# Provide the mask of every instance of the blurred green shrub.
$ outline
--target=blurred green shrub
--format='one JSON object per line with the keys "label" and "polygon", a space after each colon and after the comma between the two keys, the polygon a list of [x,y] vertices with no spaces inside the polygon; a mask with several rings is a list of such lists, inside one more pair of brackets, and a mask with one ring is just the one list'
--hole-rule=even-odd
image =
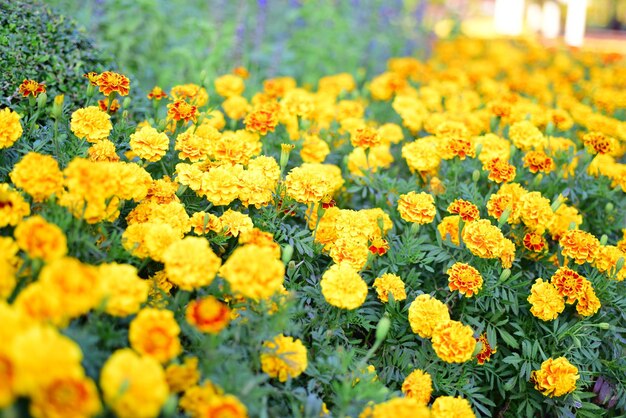
{"label": "blurred green shrub", "polygon": [[52,12],[49,7],[35,0],[1,0],[0,5],[0,106],[10,104],[18,95],[17,89],[23,79],[30,78],[46,84],[49,96],[64,94],[73,99],[86,87],[82,74],[88,71],[99,71],[113,66],[110,60],[103,58],[87,35],[69,18]]}
{"label": "blurred green shrub", "polygon": [[388,57],[415,53],[424,43],[425,32],[419,28],[426,1],[422,0],[353,0],[349,1],[265,0],[49,0],[48,2],[92,29],[93,33],[114,55],[120,69],[141,83],[145,90],[156,84],[166,87],[183,82],[202,82],[204,78],[231,71],[236,66],[244,66],[250,70],[253,77],[268,77],[276,75],[291,75],[306,83],[312,83],[321,75],[346,71],[357,73],[360,68],[381,72]]}

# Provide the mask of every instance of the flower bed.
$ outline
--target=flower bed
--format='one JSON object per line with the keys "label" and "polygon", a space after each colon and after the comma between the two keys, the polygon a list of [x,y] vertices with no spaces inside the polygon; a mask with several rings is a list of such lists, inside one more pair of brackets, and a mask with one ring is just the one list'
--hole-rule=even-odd
{"label": "flower bed", "polygon": [[205,86],[184,83],[167,92],[156,86],[146,98],[133,97],[133,81],[115,72],[85,74],[85,95],[74,104],[59,95],[48,101],[46,86],[28,79],[18,88],[23,99],[18,105],[0,110],[0,322],[0,412],[40,417],[83,416],[155,417],[334,416],[342,417],[619,416],[626,408],[624,344],[626,217],[626,69],[622,56],[544,48],[531,42],[457,40],[440,42],[428,63],[402,57],[388,61],[388,71],[360,84],[349,73],[322,77],[314,90],[302,88],[290,77],[267,79],[258,91],[246,92],[247,71],[241,67]]}

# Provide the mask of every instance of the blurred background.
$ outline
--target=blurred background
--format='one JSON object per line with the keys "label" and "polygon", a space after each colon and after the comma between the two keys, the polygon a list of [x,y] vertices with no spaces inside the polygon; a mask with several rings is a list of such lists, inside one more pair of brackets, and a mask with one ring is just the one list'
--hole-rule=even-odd
{"label": "blurred background", "polygon": [[200,83],[203,79],[228,72],[239,66],[247,68],[253,77],[265,78],[280,75],[294,76],[303,83],[312,83],[322,75],[346,71],[356,74],[383,72],[388,57],[410,55],[426,58],[433,40],[438,36],[454,36],[460,33],[485,37],[501,35],[535,35],[576,46],[584,45],[626,53],[623,31],[626,27],[626,0],[348,0],[46,0],[46,4],[61,14],[74,18],[105,52],[113,57],[119,69],[127,73],[145,90],[157,84],[165,88],[184,82]]}

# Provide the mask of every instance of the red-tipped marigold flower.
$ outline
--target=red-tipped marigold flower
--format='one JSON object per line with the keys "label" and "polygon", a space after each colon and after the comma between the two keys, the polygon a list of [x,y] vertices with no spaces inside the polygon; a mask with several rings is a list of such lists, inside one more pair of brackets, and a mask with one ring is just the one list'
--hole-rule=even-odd
{"label": "red-tipped marigold flower", "polygon": [[186,316],[187,322],[194,326],[202,332],[217,334],[228,325],[231,316],[230,311],[227,305],[221,302],[212,296],[190,302],[186,309]]}
{"label": "red-tipped marigold flower", "polygon": [[147,96],[148,99],[153,100],[160,100],[166,97],[167,97],[167,93],[164,92],[159,86],[155,86],[149,93]]}
{"label": "red-tipped marigold flower", "polygon": [[541,234],[534,232],[529,232],[524,236],[523,243],[524,247],[530,251],[536,252],[540,252],[547,247],[547,243]]}
{"label": "red-tipped marigold flower", "polygon": [[108,104],[108,99],[104,99],[98,101],[99,108],[103,111],[111,114],[115,113],[119,110],[120,106],[119,100],[115,99],[111,102],[110,107]]}
{"label": "red-tipped marigold flower", "polygon": [[483,365],[485,362],[489,361],[492,355],[497,352],[497,349],[491,347],[488,341],[485,332],[478,337],[476,342],[480,342],[482,345],[481,351],[478,354],[476,358],[479,365]]}
{"label": "red-tipped marigold flower", "polygon": [[467,264],[457,262],[449,268],[446,272],[449,276],[448,280],[449,282],[449,289],[452,291],[456,290],[468,297],[472,297],[475,293],[479,292],[482,287],[483,279],[478,270]]}
{"label": "red-tipped marigold flower", "polygon": [[92,86],[98,86],[98,82],[99,74],[95,72],[89,72],[85,74],[84,73],[83,77],[87,78]]}
{"label": "red-tipped marigold flower", "polygon": [[184,120],[185,122],[189,122],[190,120],[195,121],[197,116],[197,107],[183,100],[178,100],[173,103],[168,104],[168,113],[167,111],[168,118],[172,119],[176,121]]}
{"label": "red-tipped marigold flower", "polygon": [[125,76],[121,74],[109,71],[107,71],[100,74],[97,79],[97,84],[100,92],[107,96],[114,92],[118,93],[121,96],[125,96],[129,94],[130,84],[130,80]]}
{"label": "red-tipped marigold flower", "polygon": [[19,92],[25,97],[29,97],[27,96],[31,95],[36,98],[39,94],[47,92],[45,85],[33,80],[24,79],[24,80],[19,87]]}
{"label": "red-tipped marigold flower", "polygon": [[510,164],[506,161],[499,158],[495,158],[490,160],[483,165],[483,170],[489,171],[488,179],[493,181],[497,183],[504,183],[512,181],[516,175],[516,167]]}
{"label": "red-tipped marigold flower", "polygon": [[462,220],[466,222],[469,222],[480,219],[480,214],[477,206],[468,201],[460,199],[456,199],[449,205],[447,209],[449,213],[454,214],[460,215]]}
{"label": "red-tipped marigold flower", "polygon": [[249,113],[244,120],[246,129],[251,132],[256,132],[261,135],[265,135],[269,132],[273,132],[278,124],[278,118],[272,106],[265,106]]}
{"label": "red-tipped marigold flower", "polygon": [[387,241],[387,240],[377,237],[371,241],[369,248],[369,251],[375,255],[384,255],[389,249],[389,245]]}
{"label": "red-tipped marigold flower", "polygon": [[529,151],[524,157],[524,167],[528,167],[530,172],[535,173],[540,172],[549,173],[554,170],[555,166],[553,159],[541,151]]}

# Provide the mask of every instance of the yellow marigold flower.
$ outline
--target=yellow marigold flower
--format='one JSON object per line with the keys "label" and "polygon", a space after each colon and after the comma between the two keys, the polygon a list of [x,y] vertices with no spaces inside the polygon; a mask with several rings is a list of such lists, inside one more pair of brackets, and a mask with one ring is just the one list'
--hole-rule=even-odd
{"label": "yellow marigold flower", "polygon": [[531,173],[535,173],[539,172],[548,173],[552,172],[555,168],[555,164],[553,159],[547,155],[542,151],[528,151],[523,159],[524,163],[524,167],[528,167]]}
{"label": "yellow marigold flower", "polygon": [[379,134],[377,129],[370,127],[366,126],[366,127],[356,129],[355,131],[351,133],[350,139],[353,146],[358,147],[365,149],[376,146],[381,144],[381,138]]}
{"label": "yellow marigold flower", "polygon": [[222,107],[226,115],[230,118],[234,120],[239,120],[245,117],[252,108],[246,98],[239,96],[230,96],[222,103]]}
{"label": "yellow marigold flower", "polygon": [[365,171],[377,172],[379,168],[388,168],[393,163],[394,159],[391,153],[388,145],[376,145],[378,146],[371,147],[367,153],[365,149],[358,147],[353,149],[353,150],[348,157],[348,168],[351,173],[358,176],[365,176],[364,170]]}
{"label": "yellow marigold flower", "polygon": [[267,299],[273,295],[281,289],[284,280],[285,268],[283,264],[279,259],[275,258],[275,253],[271,248],[250,244],[236,248],[221,268],[219,274],[229,283],[230,289],[233,293],[256,300]]}
{"label": "yellow marigold flower", "polygon": [[141,306],[147,299],[149,290],[149,286],[148,282],[138,277],[137,273],[137,269],[133,266],[126,264],[109,263],[98,266],[100,277],[100,281],[103,289],[105,305],[104,308],[107,313],[114,316],[124,317],[138,312]]}
{"label": "yellow marigold flower", "polygon": [[82,355],[80,348],[73,340],[60,334],[54,327],[47,325],[34,325],[16,335],[11,344],[12,357],[14,370],[13,386],[17,394],[34,395],[37,390],[59,378],[78,378],[85,375],[81,365]]}
{"label": "yellow marigold flower", "polygon": [[20,291],[13,305],[29,319],[42,323],[48,323],[60,327],[64,327],[68,325],[69,319],[58,297],[58,292],[51,291],[50,287],[37,282],[32,282]]}
{"label": "yellow marigold flower", "polygon": [[443,218],[441,222],[436,226],[443,240],[447,240],[448,235],[451,242],[456,245],[460,245],[459,236],[459,227],[461,218],[458,214],[453,216],[447,216]]}
{"label": "yellow marigold flower", "polygon": [[115,351],[103,366],[100,376],[100,385],[105,403],[121,418],[156,418],[159,414],[169,395],[164,371],[158,361],[150,357],[138,355],[128,348]]}
{"label": "yellow marigold flower", "polygon": [[402,148],[402,157],[406,160],[407,164],[412,172],[417,172],[425,174],[436,174],[441,163],[441,154],[439,150],[439,139],[432,137],[424,137],[412,142],[405,143]]}
{"label": "yellow marigold flower", "polygon": [[387,145],[392,144],[396,144],[400,142],[404,139],[404,134],[401,127],[399,125],[392,123],[385,123],[378,128],[378,133],[381,139],[381,143]]}
{"label": "yellow marigold flower", "polygon": [[489,220],[478,220],[466,224],[462,232],[462,237],[463,241],[472,254],[482,258],[497,258],[501,255],[503,247],[504,237],[499,228],[491,224]]}
{"label": "yellow marigold flower", "polygon": [[419,224],[427,224],[432,222],[436,214],[436,209],[433,196],[424,192],[419,193],[409,192],[410,193],[401,195],[398,200],[398,211],[403,220]]}
{"label": "yellow marigold flower", "polygon": [[529,192],[520,197],[520,217],[522,221],[530,230],[538,233],[542,233],[549,228],[554,218],[554,214],[551,208],[550,200],[542,196],[540,192]]}
{"label": "yellow marigold flower", "polygon": [[184,120],[185,122],[194,121],[195,123],[197,116],[198,112],[196,106],[191,104],[184,100],[180,99],[181,100],[177,100],[173,103],[168,104],[168,108],[167,115],[168,119],[179,121]]}
{"label": "yellow marigold flower", "polygon": [[267,373],[270,377],[277,378],[280,382],[284,382],[289,378],[296,378],[306,370],[307,366],[307,350],[300,340],[280,334],[270,341],[263,342],[263,351],[261,354],[261,364],[263,372]]}
{"label": "yellow marigold flower", "polygon": [[245,86],[243,78],[233,74],[226,74],[215,79],[214,83],[216,91],[220,96],[224,97],[229,98],[233,96],[240,96],[243,92],[245,90]]}
{"label": "yellow marigold flower", "polygon": [[359,271],[365,267],[369,255],[369,251],[366,238],[362,237],[340,237],[334,242],[329,254],[335,263],[348,263],[354,270]]}
{"label": "yellow marigold flower", "polygon": [[197,235],[204,235],[212,231],[212,232],[221,233],[224,228],[221,223],[221,220],[216,216],[212,214],[201,211],[193,214],[190,220],[192,231]]}
{"label": "yellow marigold flower", "polygon": [[29,407],[30,414],[35,418],[87,418],[95,416],[101,411],[101,405],[99,395],[96,386],[92,380],[86,377],[67,376],[69,377],[61,377],[53,380],[45,386],[36,391],[32,397]]}
{"label": "yellow marigold flower", "polygon": [[186,357],[183,364],[170,364],[165,370],[166,379],[171,393],[178,393],[183,392],[197,384],[201,376],[198,370],[198,357]]}
{"label": "yellow marigold flower", "polygon": [[179,406],[181,409],[194,418],[199,418],[205,416],[207,406],[211,401],[212,399],[223,396],[223,390],[208,380],[205,380],[201,386],[195,385],[187,389],[180,399]]}
{"label": "yellow marigold flower", "polygon": [[477,340],[481,345],[481,351],[477,354],[476,358],[479,365],[483,365],[485,362],[489,361],[492,355],[497,352],[497,348],[492,348],[489,343],[487,337],[485,333],[482,333]]}
{"label": "yellow marigold flower", "polygon": [[46,86],[34,80],[24,79],[19,88],[19,92],[25,97],[29,97],[27,96],[31,95],[36,98],[39,94],[46,92]]}
{"label": "yellow marigold flower", "polygon": [[443,141],[441,149],[441,154],[444,159],[449,160],[457,156],[463,161],[466,157],[475,157],[475,146],[472,138],[465,136],[460,136],[447,134],[443,137]]}
{"label": "yellow marigold flower", "polygon": [[95,162],[105,161],[112,162],[116,162],[120,160],[120,158],[117,154],[116,149],[114,143],[106,139],[98,141],[89,147],[88,152],[89,160]]}
{"label": "yellow marigold flower", "polygon": [[460,397],[440,396],[433,403],[431,409],[431,418],[475,418],[476,416],[472,409],[468,400]]}
{"label": "yellow marigold flower", "polygon": [[[3,258],[0,258],[0,300],[4,300],[8,299],[11,295],[17,283],[15,275],[16,270],[9,261]],[[0,400],[0,406],[2,403]],[[1,400],[1,394],[0,397]]]}
{"label": "yellow marigold flower", "polygon": [[573,229],[577,229],[583,222],[583,219],[579,212],[575,207],[564,204],[561,204],[554,213],[553,220],[548,229],[553,239],[558,241],[570,228],[571,224],[575,224]]}
{"label": "yellow marigold flower", "polygon": [[356,88],[356,84],[354,78],[351,74],[347,73],[342,73],[323,77],[319,79],[318,84],[318,91],[323,92],[327,92],[333,95],[337,95],[343,91],[350,92]]}
{"label": "yellow marigold flower", "polygon": [[516,254],[516,248],[514,243],[509,239],[505,238],[502,242],[501,252],[499,257],[503,268],[511,268]]}
{"label": "yellow marigold flower", "polygon": [[388,302],[389,295],[390,293],[395,301],[401,301],[406,299],[406,292],[404,283],[400,277],[394,274],[386,273],[375,279],[373,286],[377,293],[380,300],[384,302]]}
{"label": "yellow marigold flower", "polygon": [[130,143],[129,144],[132,151],[140,158],[153,162],[159,161],[168,152],[170,141],[166,134],[158,131],[150,126],[145,126],[130,135]]}
{"label": "yellow marigold flower", "polygon": [[369,88],[373,99],[383,101],[390,100],[393,96],[396,93],[403,90],[407,85],[407,80],[398,74],[390,72],[386,72],[372,79]]}
{"label": "yellow marigold flower", "polygon": [[375,405],[366,407],[359,416],[359,418],[384,418],[388,417],[403,418],[430,418],[430,412],[427,406],[412,398],[404,398],[400,397]]}
{"label": "yellow marigold flower", "polygon": [[88,142],[93,143],[107,138],[112,130],[111,116],[105,112],[101,111],[97,106],[90,106],[88,107],[79,109],[72,113],[70,127],[73,133],[80,139],[86,139]]}
{"label": "yellow marigold flower", "polygon": [[534,316],[544,321],[550,321],[556,319],[559,314],[564,310],[565,303],[563,298],[555,286],[551,283],[545,282],[540,278],[538,278],[533,285],[531,289],[531,293],[527,299],[530,304],[532,305],[530,311]]}
{"label": "yellow marigold flower", "polygon": [[63,256],[67,253],[67,241],[64,233],[57,225],[49,223],[39,215],[35,215],[21,222],[14,231],[14,235],[18,246],[32,258],[40,258],[46,261],[51,261],[59,258]]}
{"label": "yellow marigold flower", "polygon": [[217,334],[228,325],[231,313],[227,305],[221,302],[212,296],[210,296],[190,302],[186,309],[186,321],[202,332]]}
{"label": "yellow marigold flower", "polygon": [[263,247],[267,247],[271,249],[273,253],[274,258],[279,259],[281,256],[281,250],[280,245],[275,242],[272,234],[268,232],[263,231],[257,228],[253,228],[242,232],[239,235],[238,243],[241,245],[246,244],[252,244]]}
{"label": "yellow marigold flower", "polygon": [[240,176],[243,176],[244,170],[241,165],[232,166],[229,164],[222,165],[210,168],[208,172],[201,173],[201,184],[199,190],[197,191],[199,195],[204,196],[214,205],[227,205],[237,198],[242,191]]}
{"label": "yellow marigold flower", "polygon": [[179,338],[180,329],[172,311],[150,308],[143,308],[130,323],[128,336],[131,347],[140,354],[151,357],[162,363],[165,363],[177,356],[181,351],[181,346]]}
{"label": "yellow marigold flower", "polygon": [[577,264],[592,263],[595,259],[597,254],[600,249],[600,241],[594,236],[587,232],[579,230],[569,230],[562,235],[559,241],[562,251],[563,256],[572,258]]}
{"label": "yellow marigold flower", "polygon": [[21,136],[23,131],[19,118],[20,120],[20,115],[8,108],[0,109],[0,149],[11,147]]}
{"label": "yellow marigold flower", "polygon": [[574,366],[564,357],[560,357],[555,359],[551,358],[543,362],[539,370],[534,370],[531,374],[531,382],[535,384],[535,389],[541,392],[543,395],[551,397],[558,397],[573,392],[576,387],[576,382],[580,377],[578,373],[578,369]]}
{"label": "yellow marigold flower", "polygon": [[177,101],[181,100],[185,100],[197,107],[201,107],[208,103],[209,97],[206,89],[198,85],[192,83],[188,83],[190,84],[178,85],[173,87],[170,92],[173,100]]}
{"label": "yellow marigold flower", "polygon": [[344,309],[352,310],[361,306],[365,301],[367,294],[367,285],[355,269],[354,269],[347,263],[335,264],[325,271],[320,282],[321,290],[324,297],[329,304]]}
{"label": "yellow marigold flower", "polygon": [[509,138],[515,146],[523,151],[528,151],[532,149],[542,149],[547,141],[539,129],[536,127],[529,121],[524,120],[513,124],[509,129]]}
{"label": "yellow marigold flower", "polygon": [[491,195],[487,204],[488,214],[494,218],[498,219],[502,216],[504,212],[508,210],[508,214],[507,223],[512,224],[516,224],[520,222],[521,210],[521,198],[528,193],[523,187],[516,183],[508,183],[502,185],[496,194]]}
{"label": "yellow marigold flower", "polygon": [[157,272],[149,278],[148,306],[159,308],[164,308],[169,303],[165,298],[165,296],[169,295],[172,288],[173,288],[173,284],[168,280],[164,270],[162,270]]}
{"label": "yellow marigold flower", "polygon": [[479,292],[482,287],[483,279],[480,273],[473,267],[467,264],[457,262],[450,267],[446,272],[449,276],[448,278],[450,291],[458,290],[460,293],[470,297]]}
{"label": "yellow marigold flower", "polygon": [[130,223],[122,235],[122,244],[125,249],[133,255],[140,258],[144,258],[149,257],[157,261],[163,261],[164,253],[172,244],[180,239],[180,234],[171,226],[165,223],[160,222]]}
{"label": "yellow marigold flower", "polygon": [[452,214],[456,214],[460,215],[461,219],[466,222],[469,222],[480,219],[480,214],[477,206],[470,202],[462,199],[455,199],[447,208],[448,212]]}
{"label": "yellow marigold flower", "polygon": [[149,93],[146,97],[151,100],[156,100],[158,101],[166,97],[167,97],[167,93],[164,92],[159,86],[155,86]]}
{"label": "yellow marigold flower", "polygon": [[[177,136],[175,144],[175,150],[179,150],[179,159],[187,159],[194,163],[208,158],[211,148],[211,144],[201,137],[197,135],[191,130],[187,130]],[[168,144],[169,146],[169,139]]]}
{"label": "yellow marigold flower", "polygon": [[83,74],[83,77],[89,80],[91,86],[96,86],[98,85],[97,82],[99,75],[98,73],[91,71],[93,72],[90,72]]}
{"label": "yellow marigold flower", "polygon": [[417,295],[415,300],[410,305],[408,314],[408,318],[412,331],[423,338],[431,338],[434,329],[441,323],[450,320],[450,316],[447,306],[440,301],[427,294]]}
{"label": "yellow marigold flower", "polygon": [[497,157],[490,160],[483,164],[483,170],[489,171],[488,179],[493,181],[497,183],[506,183],[514,180],[516,173],[516,167],[510,164],[505,160],[504,160]]}
{"label": "yellow marigold flower", "polygon": [[490,133],[476,137],[474,139],[476,146],[482,145],[480,154],[477,156],[483,165],[483,169],[487,169],[484,167],[492,160],[497,159],[501,162],[507,162],[510,158],[510,153],[511,143],[507,140],[499,136],[492,133]]}
{"label": "yellow marigold flower", "polygon": [[583,284],[583,288],[578,296],[578,301],[576,307],[578,313],[583,316],[591,316],[595,314],[601,307],[601,303],[599,299],[596,295],[594,290],[591,284],[588,280],[584,280]]}
{"label": "yellow marigold flower", "polygon": [[115,92],[121,96],[125,96],[129,94],[130,80],[125,76],[121,74],[109,71],[105,71],[99,75],[96,82],[100,92],[107,96],[114,92]]}
{"label": "yellow marigold flower", "polygon": [[163,261],[165,265],[165,271],[170,282],[180,287],[181,289],[190,291],[196,288],[209,285],[213,280],[221,264],[221,260],[214,254],[205,238],[195,237],[187,237],[182,240],[175,242],[167,248],[163,255]]}
{"label": "yellow marigold flower", "polygon": [[425,405],[429,403],[432,392],[432,380],[430,375],[422,370],[416,369],[406,377],[402,384],[401,389],[407,398],[411,398],[417,400],[420,404]]}
{"label": "yellow marigold flower", "polygon": [[577,300],[583,289],[583,286],[586,281],[586,279],[574,271],[566,267],[560,267],[551,278],[551,282],[556,288],[562,297],[566,298],[566,303],[572,304]]}
{"label": "yellow marigold flower", "polygon": [[201,408],[202,417],[220,417],[225,414],[230,418],[248,418],[247,410],[244,404],[236,397],[233,395],[228,394],[224,395],[221,395],[209,398],[208,402]]}
{"label": "yellow marigold flower", "polygon": [[322,163],[326,157],[330,152],[328,144],[317,135],[305,135],[303,144],[300,153],[302,160],[306,163]]}
{"label": "yellow marigold flower", "polygon": [[476,345],[476,341],[474,337],[472,328],[457,321],[449,320],[440,323],[434,328],[431,341],[435,352],[439,358],[448,363],[460,363],[465,362],[471,359]]}
{"label": "yellow marigold flower", "polygon": [[266,105],[253,110],[246,116],[244,121],[246,129],[251,132],[256,132],[261,135],[265,135],[269,132],[273,132],[278,124],[278,120],[277,113],[274,106]]}
{"label": "yellow marigold flower", "polygon": [[330,197],[342,186],[344,181],[339,167],[329,164],[319,164],[305,163],[300,166],[293,168],[286,177],[284,182],[288,196],[299,202],[307,204],[320,202],[325,198]]}
{"label": "yellow marigold flower", "polygon": [[626,267],[622,266],[621,270],[616,271],[618,261],[623,257],[626,262],[626,253],[621,249],[616,246],[608,245],[602,245],[598,251],[594,262],[594,266],[599,272],[606,273],[608,277],[622,282],[626,277]]}
{"label": "yellow marigold flower", "polygon": [[16,225],[20,223],[24,217],[30,215],[30,206],[24,199],[20,193],[10,188],[8,184],[4,183],[0,183],[0,227],[4,227],[8,225]]}
{"label": "yellow marigold flower", "polygon": [[222,229],[218,232],[223,232],[227,236],[237,237],[241,233],[250,232],[254,226],[251,218],[246,214],[229,209],[221,215],[219,219],[219,224]]}

